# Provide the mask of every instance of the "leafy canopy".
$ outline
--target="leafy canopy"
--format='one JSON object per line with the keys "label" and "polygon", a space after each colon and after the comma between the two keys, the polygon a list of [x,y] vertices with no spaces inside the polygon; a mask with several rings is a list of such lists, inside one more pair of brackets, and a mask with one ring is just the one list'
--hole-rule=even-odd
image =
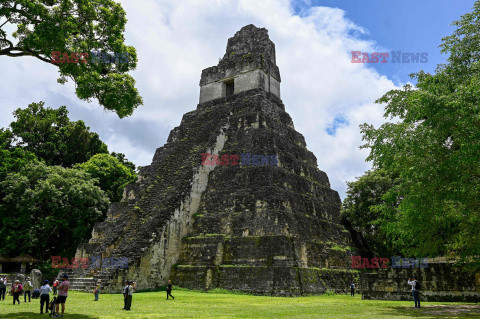
{"label": "leafy canopy", "polygon": [[80,242],[89,235],[94,223],[100,221],[102,217],[102,211],[106,211],[109,203],[108,198],[102,190],[94,184],[94,180],[85,171],[74,169],[68,169],[58,166],[48,166],[41,162],[33,161],[24,166],[19,172],[9,174],[4,181],[0,182],[0,191],[2,198],[0,205],[0,237],[2,241],[0,248],[0,254],[14,256],[25,253],[37,256],[42,260],[49,258],[50,254],[56,254],[60,252],[67,255],[72,255]]}
{"label": "leafy canopy", "polygon": [[[76,83],[76,94],[80,99],[89,101],[94,98],[106,109],[116,112],[120,118],[131,115],[136,108],[144,102],[135,87],[135,79],[126,73],[136,68],[137,60],[135,48],[124,44],[124,35],[126,20],[126,15],[120,4],[110,0],[17,0],[17,1],[0,1],[0,55],[12,57],[31,56],[58,67],[60,76],[57,82],[64,84],[69,78]],[[128,54],[128,60],[123,63],[93,63],[90,59],[89,63],[53,63],[52,51],[58,51],[70,55],[74,53],[87,53],[91,56],[93,52]],[[10,34],[7,30],[16,29]]]}
{"label": "leafy canopy", "polygon": [[123,191],[126,185],[135,181],[136,177],[134,170],[130,167],[125,166],[122,162],[115,157],[108,154],[97,154],[89,159],[87,162],[77,165],[76,168],[80,169],[90,174],[96,180],[95,184],[105,191],[111,202],[117,202],[121,200],[123,195]]}
{"label": "leafy canopy", "polygon": [[442,52],[450,54],[446,64],[438,66],[435,74],[427,74],[421,71],[411,76],[418,81],[415,88],[407,85],[401,90],[390,91],[376,102],[386,104],[385,117],[396,120],[384,124],[378,128],[365,124],[360,127],[366,144],[362,146],[371,150],[369,158],[377,168],[398,172],[400,182],[398,186],[389,190],[385,196],[398,196],[401,200],[396,211],[396,221],[387,224],[391,233],[397,236],[399,244],[408,243],[406,251],[413,254],[426,256],[451,255],[463,257],[480,256],[480,235],[478,231],[480,224],[480,48],[480,1],[476,1],[472,12],[462,16],[460,20],[453,23],[457,28],[452,35],[443,39]]}
{"label": "leafy canopy", "polygon": [[14,141],[16,146],[34,154],[39,158],[44,160],[47,165],[60,165],[64,167],[70,167],[75,164],[85,162],[91,157],[96,154],[103,153],[108,153],[107,147],[100,139],[97,133],[91,132],[83,121],[70,121],[68,117],[68,111],[64,105],[57,109],[45,108],[43,102],[30,104],[26,109],[18,109],[14,112],[15,120],[10,126],[11,137]]}

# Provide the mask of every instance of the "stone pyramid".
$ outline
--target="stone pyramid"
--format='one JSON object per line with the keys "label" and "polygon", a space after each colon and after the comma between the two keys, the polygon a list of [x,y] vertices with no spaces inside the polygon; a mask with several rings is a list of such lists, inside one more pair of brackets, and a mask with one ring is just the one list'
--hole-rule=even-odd
{"label": "stone pyramid", "polygon": [[317,168],[316,156],[307,149],[303,136],[297,132],[280,98],[280,73],[276,63],[274,43],[270,40],[266,29],[249,25],[244,27],[228,40],[226,53],[217,66],[203,70],[200,82],[200,102],[195,110],[185,114],[180,125],[172,130],[165,145],[157,149],[151,165],[141,168],[137,182],[127,186],[121,202],[111,204],[106,221],[95,225],[90,241],[77,249],[77,258],[96,256],[129,258],[128,269],[116,269],[100,267],[90,269],[82,275],[106,279],[109,291],[119,291],[123,279],[135,280],[139,289],[160,287],[172,278],[174,285],[195,289],[223,288],[260,294],[281,295],[296,295],[346,289],[356,273],[347,269],[350,256],[348,233],[339,222],[340,199],[338,193],[331,189],[327,175]]}

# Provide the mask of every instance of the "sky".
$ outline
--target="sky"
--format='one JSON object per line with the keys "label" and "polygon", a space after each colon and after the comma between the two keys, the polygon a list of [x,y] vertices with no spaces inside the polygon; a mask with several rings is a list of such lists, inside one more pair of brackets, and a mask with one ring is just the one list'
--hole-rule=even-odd
{"label": "sky", "polygon": [[[365,161],[369,151],[358,147],[363,143],[358,125],[365,123],[373,124],[377,127],[387,120],[383,118],[384,107],[374,102],[389,90],[400,88],[411,80],[408,74],[422,70],[433,73],[438,63],[444,63],[447,57],[439,52],[440,39],[453,33],[452,22],[472,9],[474,1],[460,0],[382,0],[351,0],[347,1],[313,0],[119,0],[127,14],[126,44],[136,47],[139,62],[136,70],[132,72],[145,103],[129,117],[121,120],[112,112],[104,111],[96,101],[85,102],[75,96],[73,83],[57,84],[58,72],[56,67],[30,57],[15,58],[0,56],[0,127],[7,127],[13,119],[12,112],[33,102],[44,101],[46,106],[57,108],[62,105],[67,106],[71,120],[83,120],[109,146],[109,150],[126,154],[128,159],[141,166],[150,164],[156,148],[165,145],[170,130],[179,125],[183,114],[196,108],[199,97],[199,82],[202,69],[215,65],[224,54],[228,38],[242,27],[249,24],[267,28],[271,39],[276,44],[277,62],[282,78],[281,95],[287,111],[292,117],[296,130],[305,136],[307,147],[317,158],[319,169],[327,173],[332,187],[344,198],[348,181],[353,181],[371,167],[371,163]],[[368,53],[399,51],[403,53],[427,53],[428,59],[425,63],[392,63],[390,56],[388,63],[352,63],[352,50]]]}

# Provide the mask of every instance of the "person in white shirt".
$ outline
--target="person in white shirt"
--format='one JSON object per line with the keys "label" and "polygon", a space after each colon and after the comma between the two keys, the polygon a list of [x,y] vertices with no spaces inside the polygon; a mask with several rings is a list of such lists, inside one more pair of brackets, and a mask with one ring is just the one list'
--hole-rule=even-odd
{"label": "person in white shirt", "polygon": [[[420,285],[417,280],[416,275],[415,277],[414,275],[413,280],[410,278],[409,277],[408,284],[412,286],[412,295],[414,299],[415,304],[415,308],[420,308],[419,288]],[[417,305],[418,303],[418,307]]]}
{"label": "person in white shirt", "polygon": [[45,312],[48,313],[48,307],[50,300],[49,295],[52,291],[51,286],[50,288],[48,280],[45,280],[44,284],[40,289],[40,314],[43,314],[43,307],[45,303]]}

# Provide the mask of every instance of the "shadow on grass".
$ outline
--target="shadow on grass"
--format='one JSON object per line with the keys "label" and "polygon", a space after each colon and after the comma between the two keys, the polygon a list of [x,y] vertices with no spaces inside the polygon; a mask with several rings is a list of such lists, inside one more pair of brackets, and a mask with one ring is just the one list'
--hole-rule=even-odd
{"label": "shadow on grass", "polygon": [[[16,319],[35,318],[52,318],[47,314],[43,314],[32,312],[22,312],[18,313],[2,313],[0,316],[3,319]],[[76,319],[97,319],[100,318],[96,316],[94,317],[88,315],[78,314],[73,314],[69,313],[64,315],[64,317],[66,317]]]}
{"label": "shadow on grass", "polygon": [[406,316],[418,318],[480,318],[480,306],[474,305],[464,304],[466,305],[430,305],[422,306],[420,309],[412,307],[390,307],[384,311],[385,317]]}

